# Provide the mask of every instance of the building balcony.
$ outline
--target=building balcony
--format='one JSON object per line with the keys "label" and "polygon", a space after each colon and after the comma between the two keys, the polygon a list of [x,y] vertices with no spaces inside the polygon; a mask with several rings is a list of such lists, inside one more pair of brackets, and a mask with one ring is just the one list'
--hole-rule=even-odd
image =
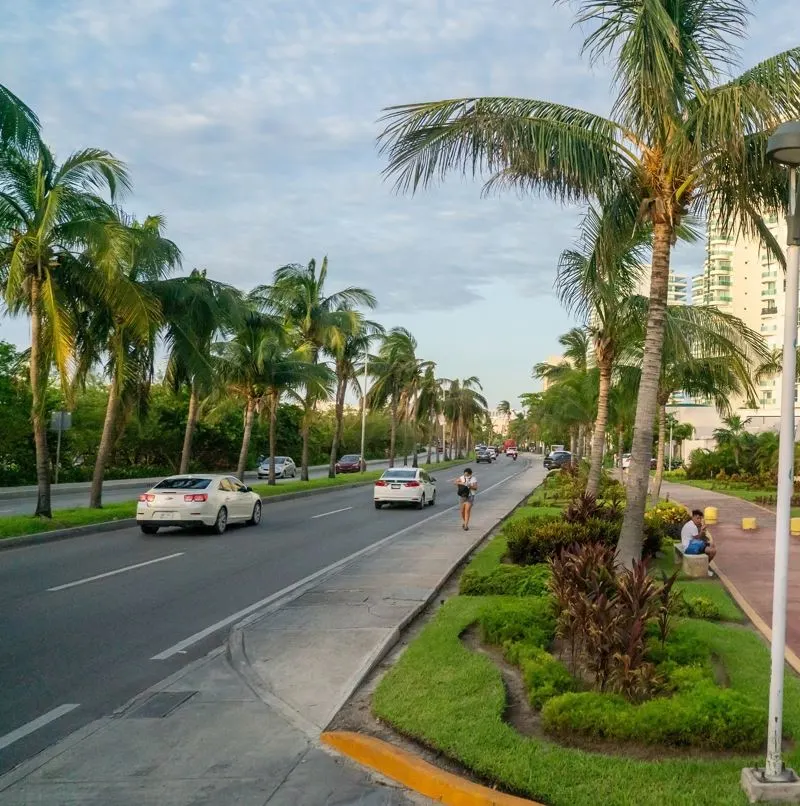
{"label": "building balcony", "polygon": [[761,293],[761,297],[775,297],[777,293],[776,289],[773,287],[771,288],[762,289]]}
{"label": "building balcony", "polygon": [[766,307],[762,307],[761,312],[761,316],[772,315],[777,315],[778,311],[777,307],[768,306]]}

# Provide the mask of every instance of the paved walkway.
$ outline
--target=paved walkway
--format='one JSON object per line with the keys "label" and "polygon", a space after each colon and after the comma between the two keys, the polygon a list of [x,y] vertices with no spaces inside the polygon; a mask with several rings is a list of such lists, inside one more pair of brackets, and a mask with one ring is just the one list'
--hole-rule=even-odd
{"label": "paved walkway", "polygon": [[[719,569],[736,587],[760,617],[770,626],[772,619],[772,594],[774,563],[775,517],[773,513],[736,497],[680,484],[664,482],[661,494],[692,508],[718,507],[718,524],[709,527],[719,551],[714,561]],[[787,645],[795,654],[800,655],[800,538],[792,538],[790,549],[787,628]],[[759,528],[754,532],[741,530],[742,517],[756,517]]]}
{"label": "paved walkway", "polygon": [[421,516],[420,523],[376,543],[357,558],[305,589],[253,616],[233,630],[227,645],[165,680],[110,717],[98,720],[0,778],[0,805],[169,806],[404,806],[425,801],[406,791],[376,781],[363,770],[321,748],[318,736],[381,656],[396,641],[400,630],[423,608],[463,557],[544,478],[539,463],[478,494],[470,532],[460,530],[458,513],[444,495],[439,510]]}

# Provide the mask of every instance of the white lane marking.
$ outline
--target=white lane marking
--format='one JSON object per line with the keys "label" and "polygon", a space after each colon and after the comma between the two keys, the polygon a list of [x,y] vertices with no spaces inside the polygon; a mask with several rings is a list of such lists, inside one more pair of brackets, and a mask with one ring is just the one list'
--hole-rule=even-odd
{"label": "white lane marking", "polygon": [[113,576],[174,558],[182,556],[185,552],[178,552],[143,562],[127,566],[107,572],[78,580],[46,589],[51,592],[59,591],[85,584],[101,579]]}
{"label": "white lane marking", "polygon": [[[349,564],[360,557],[373,552],[394,539],[448,513],[458,509],[459,503],[420,520],[321,569],[286,587],[277,592],[242,609],[177,643],[149,659],[154,660],[166,660],[229,625],[238,621],[260,609],[277,601]],[[514,473],[482,491],[484,494],[502,485],[520,473]]]}
{"label": "white lane marking", "polygon": [[316,519],[335,514],[339,513],[353,509],[351,505],[343,508],[324,513],[313,516],[311,516],[311,519]]}
{"label": "white lane marking", "polygon": [[63,704],[20,727],[0,737],[0,750],[31,734],[55,720],[79,707],[79,704]]}

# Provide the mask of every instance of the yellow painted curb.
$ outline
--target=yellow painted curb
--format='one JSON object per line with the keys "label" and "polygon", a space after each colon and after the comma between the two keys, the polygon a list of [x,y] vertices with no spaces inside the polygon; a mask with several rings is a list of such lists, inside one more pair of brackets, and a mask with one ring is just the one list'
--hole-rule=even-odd
{"label": "yellow painted curb", "polygon": [[544,806],[539,803],[499,792],[466,780],[438,768],[410,753],[374,737],[352,732],[331,731],[321,734],[322,742],[359,763],[425,796],[448,806]]}

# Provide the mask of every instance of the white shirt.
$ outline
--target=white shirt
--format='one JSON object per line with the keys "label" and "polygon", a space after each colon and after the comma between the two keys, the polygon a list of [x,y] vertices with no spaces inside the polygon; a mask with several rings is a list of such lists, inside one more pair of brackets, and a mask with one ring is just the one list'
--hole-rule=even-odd
{"label": "white shirt", "polygon": [[684,548],[688,547],[691,540],[699,535],[699,529],[693,520],[688,520],[681,529],[681,543]]}
{"label": "white shirt", "polygon": [[470,488],[472,495],[476,491],[477,487],[477,478],[473,475],[469,477],[462,475],[457,479],[457,484],[467,486]]}

